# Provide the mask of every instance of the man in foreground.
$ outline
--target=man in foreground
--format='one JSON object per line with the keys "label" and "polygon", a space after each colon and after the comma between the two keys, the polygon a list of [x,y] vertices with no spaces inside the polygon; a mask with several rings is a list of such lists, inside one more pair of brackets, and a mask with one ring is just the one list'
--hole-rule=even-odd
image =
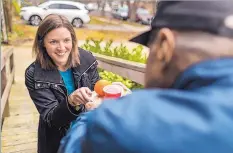
{"label": "man in foreground", "polygon": [[145,80],[145,90],[136,91],[131,95],[115,100],[110,100],[105,102],[96,109],[80,116],[76,121],[76,123],[61,142],[59,153],[221,153],[233,153],[233,104],[232,102],[233,88],[233,10],[233,1],[164,1],[159,3],[157,13],[152,23],[152,30],[132,40],[145,45],[149,43],[150,51],[147,64]]}

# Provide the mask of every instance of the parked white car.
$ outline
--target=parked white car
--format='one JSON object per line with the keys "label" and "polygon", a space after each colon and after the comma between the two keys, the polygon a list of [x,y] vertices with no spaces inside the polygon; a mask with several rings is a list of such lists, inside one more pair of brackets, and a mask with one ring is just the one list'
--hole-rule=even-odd
{"label": "parked white car", "polygon": [[65,16],[70,22],[75,27],[82,27],[84,23],[85,24],[89,22],[90,22],[90,18],[88,14],[89,11],[86,8],[85,4],[79,3],[80,2],[64,1],[48,1],[37,6],[33,6],[25,7],[22,8],[20,14],[21,18],[29,22],[31,25],[38,26],[43,19],[47,16],[51,14],[57,14]]}

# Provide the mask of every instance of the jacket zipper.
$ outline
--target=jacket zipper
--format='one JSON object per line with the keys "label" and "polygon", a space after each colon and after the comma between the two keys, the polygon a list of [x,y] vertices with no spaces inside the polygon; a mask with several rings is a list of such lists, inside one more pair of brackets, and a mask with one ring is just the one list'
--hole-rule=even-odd
{"label": "jacket zipper", "polygon": [[97,61],[96,59],[85,71],[81,74],[79,78],[80,78],[78,81],[80,81],[80,80],[83,75],[94,65]]}

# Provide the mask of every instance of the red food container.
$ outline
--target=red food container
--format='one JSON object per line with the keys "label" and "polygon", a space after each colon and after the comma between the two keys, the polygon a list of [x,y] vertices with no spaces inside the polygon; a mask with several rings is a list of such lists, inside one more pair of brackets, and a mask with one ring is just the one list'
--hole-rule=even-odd
{"label": "red food container", "polygon": [[104,87],[103,90],[105,95],[104,98],[117,98],[121,97],[122,92],[123,88],[118,85],[108,85]]}

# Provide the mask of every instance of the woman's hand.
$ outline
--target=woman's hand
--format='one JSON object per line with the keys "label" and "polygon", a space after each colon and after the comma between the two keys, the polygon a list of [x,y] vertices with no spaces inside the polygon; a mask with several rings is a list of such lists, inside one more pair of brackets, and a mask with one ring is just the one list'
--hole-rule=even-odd
{"label": "woman's hand", "polygon": [[86,111],[87,110],[89,110],[87,111],[92,110],[98,107],[102,104],[103,98],[97,96],[93,96],[93,100],[92,101],[85,104]]}
{"label": "woman's hand", "polygon": [[86,110],[88,110],[89,111],[94,109],[98,107],[100,107],[98,106],[102,103],[100,102],[88,102],[88,104],[87,102],[85,106]]}
{"label": "woman's hand", "polygon": [[69,94],[68,101],[72,106],[77,106],[81,104],[84,104],[85,106],[86,103],[91,101],[91,99],[92,93],[90,89],[86,87],[82,87],[76,90],[70,95]]}

